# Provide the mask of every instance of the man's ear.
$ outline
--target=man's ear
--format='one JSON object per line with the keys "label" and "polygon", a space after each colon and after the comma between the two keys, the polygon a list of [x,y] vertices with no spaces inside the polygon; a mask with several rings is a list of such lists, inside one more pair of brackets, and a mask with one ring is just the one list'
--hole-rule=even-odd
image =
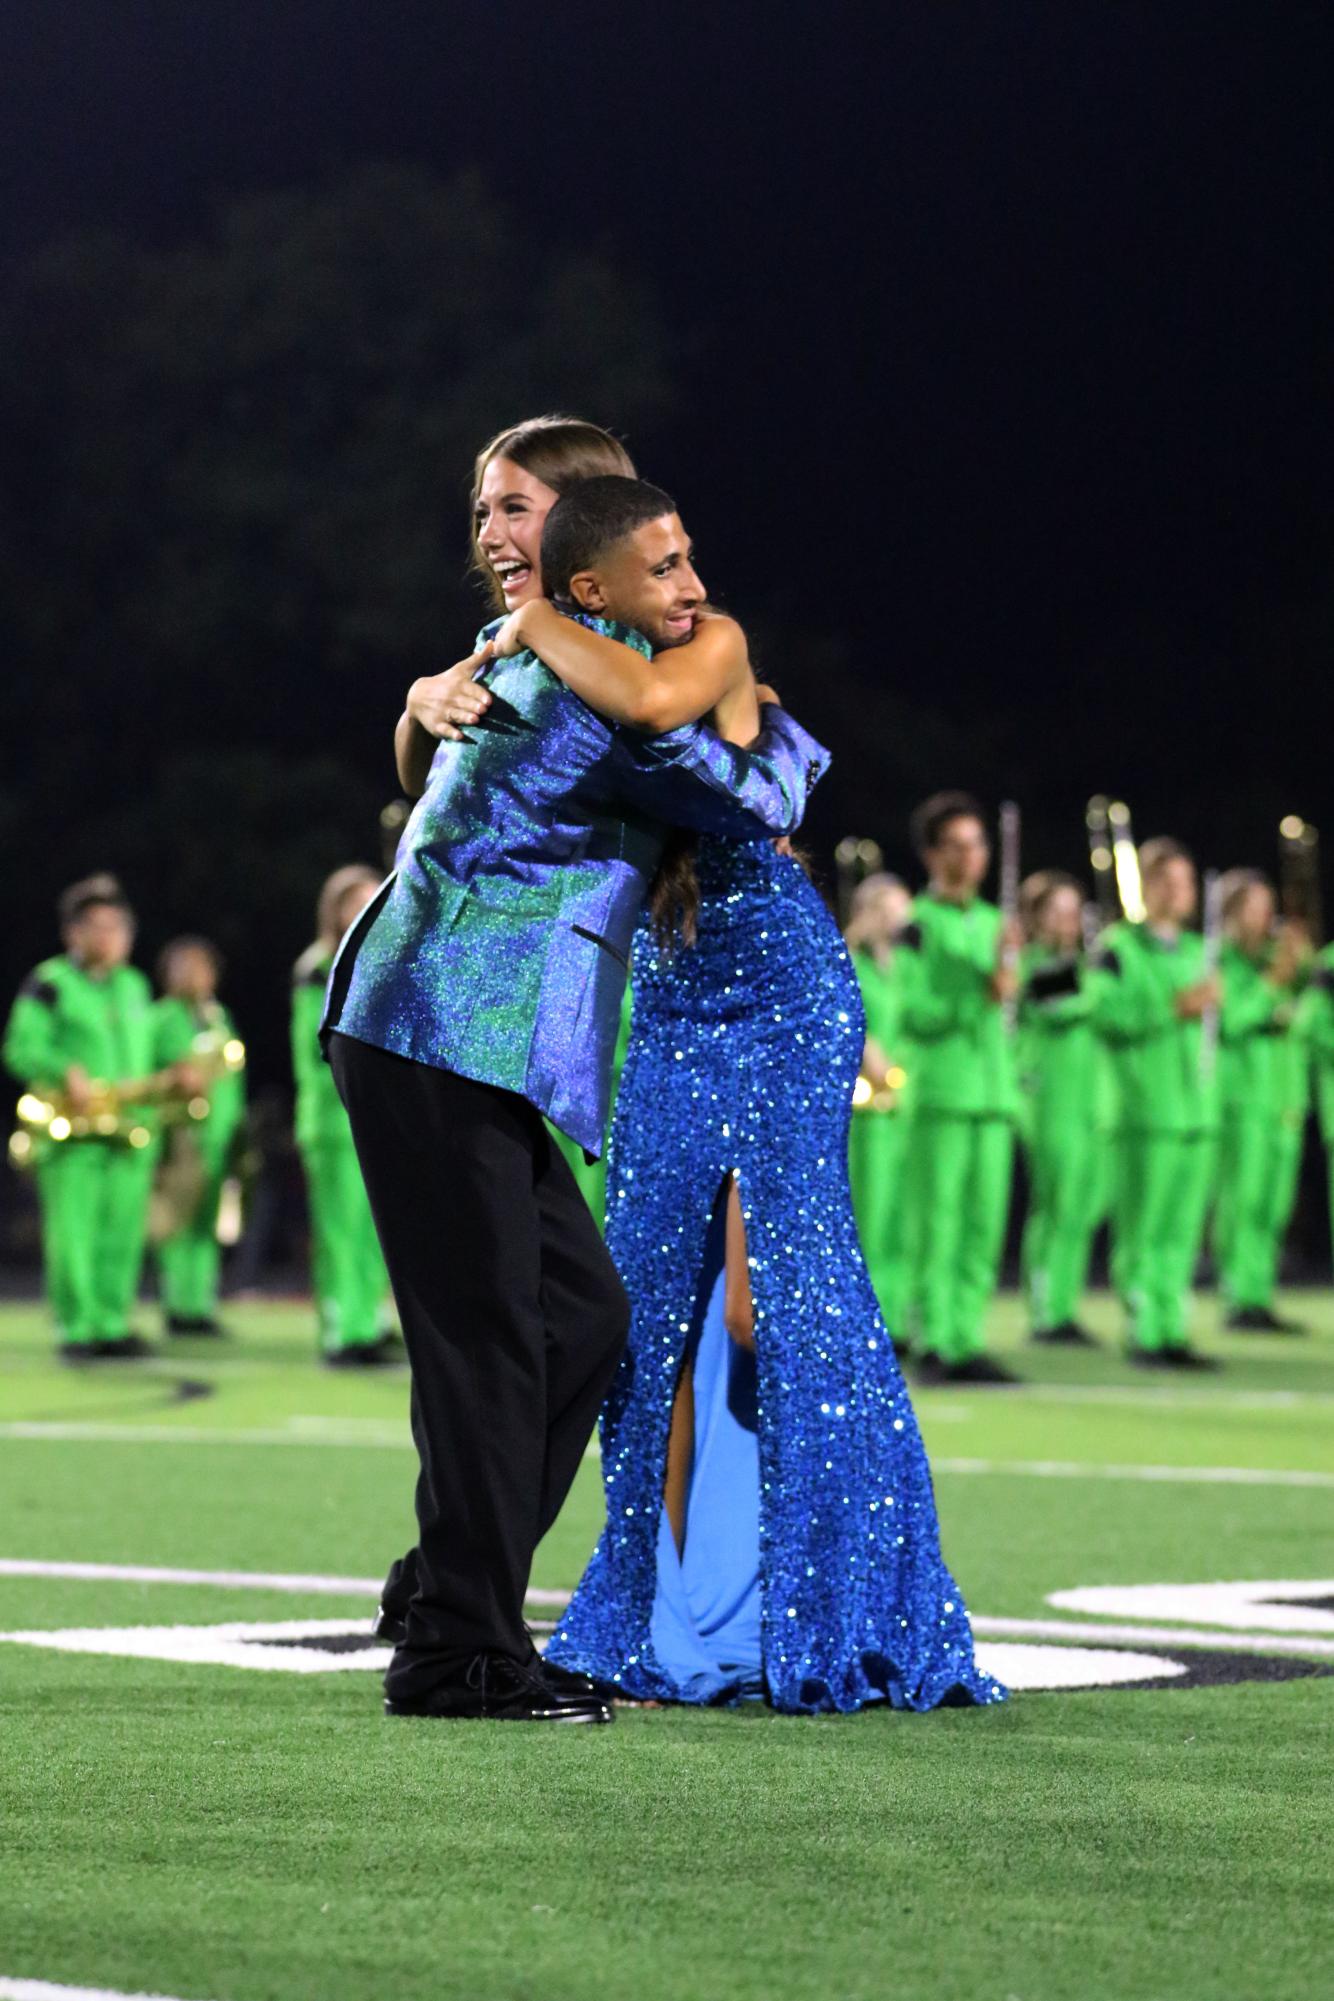
{"label": "man's ear", "polygon": [[606,611],[607,601],[600,581],[594,571],[584,571],[572,576],[568,591],[582,610],[600,616]]}

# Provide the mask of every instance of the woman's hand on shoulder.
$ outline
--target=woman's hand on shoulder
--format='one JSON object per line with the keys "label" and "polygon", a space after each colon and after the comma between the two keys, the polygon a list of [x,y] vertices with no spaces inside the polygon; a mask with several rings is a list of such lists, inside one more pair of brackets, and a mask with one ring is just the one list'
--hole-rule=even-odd
{"label": "woman's hand on shoulder", "polygon": [[431,736],[443,740],[461,742],[466,725],[477,723],[491,705],[492,697],[488,687],[474,678],[478,668],[493,657],[495,643],[487,642],[474,653],[441,674],[419,678],[410,687],[405,705],[407,713],[417,725]]}

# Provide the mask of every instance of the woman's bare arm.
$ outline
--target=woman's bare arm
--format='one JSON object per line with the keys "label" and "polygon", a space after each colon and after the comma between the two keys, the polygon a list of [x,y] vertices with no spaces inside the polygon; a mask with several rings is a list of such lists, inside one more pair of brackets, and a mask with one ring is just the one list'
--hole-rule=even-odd
{"label": "woman's bare arm", "polygon": [[499,651],[529,648],[593,709],[612,720],[656,734],[705,717],[752,681],[745,634],[734,620],[718,614],[703,616],[690,642],[650,658],[561,614],[545,599],[523,605],[497,636]]}
{"label": "woman's bare arm", "polygon": [[476,722],[491,704],[491,696],[484,684],[473,679],[479,665],[492,656],[490,642],[440,675],[419,678],[409,689],[405,708],[396,725],[394,742],[397,776],[406,796],[419,799],[425,789],[435,751],[440,740],[460,740],[467,723]]}

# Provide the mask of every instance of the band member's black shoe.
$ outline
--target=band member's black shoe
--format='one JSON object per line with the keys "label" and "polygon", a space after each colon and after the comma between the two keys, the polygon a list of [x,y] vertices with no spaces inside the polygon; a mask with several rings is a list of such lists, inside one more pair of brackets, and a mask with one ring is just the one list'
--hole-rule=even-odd
{"label": "band member's black shoe", "polygon": [[916,1381],[927,1386],[971,1385],[976,1386],[1003,1386],[1013,1384],[1022,1379],[986,1354],[979,1354],[957,1363],[947,1363],[937,1354],[930,1352],[919,1357],[916,1370]]}
{"label": "band member's black shoe", "polygon": [[174,1336],[187,1336],[197,1338],[222,1338],[226,1332],[219,1321],[211,1316],[196,1316],[169,1314],[165,1322],[167,1334]]}
{"label": "band member's black shoe", "polygon": [[483,1654],[476,1656],[462,1682],[440,1684],[420,1698],[385,1697],[384,1709],[387,1716],[428,1718],[436,1720],[484,1720],[558,1724],[605,1725],[614,1720],[610,1706],[597,1697],[562,1697],[551,1687],[539,1665],[520,1664],[504,1656]]}
{"label": "band member's black shoe", "polygon": [[1070,1320],[1051,1327],[1033,1330],[1030,1338],[1034,1343],[1095,1348],[1101,1345],[1092,1333],[1076,1321]]}
{"label": "band member's black shoe", "polygon": [[397,1365],[403,1361],[403,1350],[395,1338],[385,1335],[372,1342],[350,1343],[338,1348],[325,1351],[322,1358],[325,1367],[336,1369],[361,1369]]}
{"label": "band member's black shoe", "polygon": [[947,1365],[946,1382],[962,1384],[1003,1386],[1016,1383],[1021,1380],[1016,1374],[987,1354],[981,1353],[955,1364]]}
{"label": "band member's black shoe", "polygon": [[1234,1310],[1226,1318],[1225,1325],[1228,1330],[1294,1336],[1305,1335],[1309,1330],[1301,1323],[1284,1319],[1268,1307],[1247,1307]]}
{"label": "band member's black shoe", "polygon": [[90,1344],[94,1358],[108,1360],[134,1359],[151,1356],[156,1352],[153,1344],[136,1333],[129,1332],[119,1336],[99,1339]]}
{"label": "band member's black shoe", "polygon": [[1200,1352],[1186,1344],[1165,1347],[1160,1352],[1163,1366],[1171,1370],[1201,1372],[1216,1372],[1223,1366],[1218,1359]]}
{"label": "band member's black shoe", "polygon": [[1130,1340],[1125,1347],[1125,1359],[1130,1365],[1145,1369],[1163,1369],[1172,1365],[1166,1360],[1166,1350],[1144,1347]]}

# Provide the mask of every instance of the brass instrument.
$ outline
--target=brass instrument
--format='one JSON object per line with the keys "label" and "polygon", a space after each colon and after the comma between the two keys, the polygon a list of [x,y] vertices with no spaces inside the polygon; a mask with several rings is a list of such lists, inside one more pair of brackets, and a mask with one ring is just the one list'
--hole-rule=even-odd
{"label": "brass instrument", "polygon": [[187,1098],[180,1093],[164,1099],[160,1122],[165,1131],[165,1141],[150,1203],[148,1231],[150,1242],[161,1244],[193,1220],[206,1193],[209,1181],[204,1154],[193,1128],[210,1115],[212,1086],[223,1076],[245,1068],[245,1045],[219,1028],[202,1030],[194,1036],[185,1063],[202,1089]]}
{"label": "brass instrument", "polygon": [[880,872],[884,866],[883,850],[877,842],[866,837],[846,836],[838,843],[835,852],[839,928],[846,928],[850,915],[853,896],[859,884],[872,874]]}
{"label": "brass instrument", "polygon": [[[8,1151],[11,1164],[21,1169],[34,1164],[44,1146],[76,1140],[97,1139],[141,1149],[151,1144],[155,1132],[143,1119],[146,1106],[160,1106],[163,1120],[170,1123],[207,1118],[210,1098],[201,1091],[186,1097],[179,1091],[174,1066],[146,1078],[114,1082],[90,1078],[87,1104],[78,1107],[68,1093],[24,1091],[17,1104],[17,1126],[10,1138]],[[225,1074],[245,1068],[245,1048],[238,1039],[205,1030],[195,1037],[187,1063],[206,1087]]]}
{"label": "brass instrument", "polygon": [[1297,815],[1287,815],[1280,823],[1280,904],[1284,918],[1301,925],[1313,947],[1320,945],[1323,933],[1318,829]]}
{"label": "brass instrument", "polygon": [[880,1076],[863,1068],[855,1083],[852,1102],[854,1111],[892,1112],[907,1081],[907,1073],[897,1064],[890,1064]]}

